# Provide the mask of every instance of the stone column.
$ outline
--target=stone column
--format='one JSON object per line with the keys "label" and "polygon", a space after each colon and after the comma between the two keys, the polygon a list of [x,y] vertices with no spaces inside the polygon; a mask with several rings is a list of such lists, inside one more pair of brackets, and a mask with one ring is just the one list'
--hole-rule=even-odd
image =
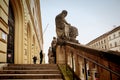
{"label": "stone column", "polygon": [[95,76],[96,70],[95,68],[91,69],[90,72],[91,80],[96,80]]}
{"label": "stone column", "polygon": [[82,60],[79,60],[79,69],[80,75],[79,76],[81,80],[85,80],[84,79],[83,67],[84,67],[83,64]]}

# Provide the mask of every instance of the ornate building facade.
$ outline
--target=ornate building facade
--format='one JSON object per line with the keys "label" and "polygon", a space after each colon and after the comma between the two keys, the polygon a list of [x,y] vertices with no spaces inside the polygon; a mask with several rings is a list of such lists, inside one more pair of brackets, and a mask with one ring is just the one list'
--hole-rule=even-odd
{"label": "ornate building facade", "polygon": [[120,26],[117,27],[108,32],[93,40],[86,45],[96,49],[105,50],[111,50],[120,52]]}
{"label": "ornate building facade", "polygon": [[9,62],[7,63],[24,64],[32,64],[33,62],[32,58],[33,56],[37,56],[38,58],[37,63],[39,63],[40,59],[39,54],[41,49],[42,51],[43,49],[43,40],[42,27],[41,18],[40,5],[40,1],[38,0],[0,0],[0,63],[4,63]]}

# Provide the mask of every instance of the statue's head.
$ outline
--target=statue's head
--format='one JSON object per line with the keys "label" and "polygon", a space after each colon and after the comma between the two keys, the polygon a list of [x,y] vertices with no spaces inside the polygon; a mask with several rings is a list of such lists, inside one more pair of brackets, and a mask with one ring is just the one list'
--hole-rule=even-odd
{"label": "statue's head", "polygon": [[64,10],[63,9],[62,14],[64,17],[67,16],[67,12],[68,11]]}
{"label": "statue's head", "polygon": [[56,39],[56,37],[53,37],[53,39]]}

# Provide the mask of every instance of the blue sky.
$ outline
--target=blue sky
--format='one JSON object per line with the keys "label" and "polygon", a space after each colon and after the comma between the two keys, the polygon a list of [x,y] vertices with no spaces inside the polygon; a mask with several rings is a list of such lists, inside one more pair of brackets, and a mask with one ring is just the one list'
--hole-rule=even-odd
{"label": "blue sky", "polygon": [[[79,35],[77,38],[81,44],[85,44],[89,42],[99,36],[109,31],[115,27],[120,25],[120,0],[40,0],[41,10],[42,22],[44,41],[44,54],[45,52],[47,56],[48,49],[51,45],[51,43],[53,36],[56,36],[55,23],[55,19],[56,15],[57,15],[63,10],[67,10],[68,12],[68,14],[66,18],[67,22],[76,27],[77,29],[78,27]],[[47,27],[46,31],[45,29],[46,27],[47,25]],[[46,56],[46,61],[47,59],[47,57]],[[43,31],[45,30],[45,32]]]}

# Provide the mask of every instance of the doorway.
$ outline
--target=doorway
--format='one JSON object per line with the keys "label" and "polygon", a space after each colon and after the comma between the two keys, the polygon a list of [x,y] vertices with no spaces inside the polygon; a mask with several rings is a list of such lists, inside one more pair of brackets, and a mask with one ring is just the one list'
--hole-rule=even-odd
{"label": "doorway", "polygon": [[15,25],[15,19],[14,14],[10,1],[9,2],[9,7],[8,20],[9,33],[7,37],[7,63],[14,63],[14,39]]}

